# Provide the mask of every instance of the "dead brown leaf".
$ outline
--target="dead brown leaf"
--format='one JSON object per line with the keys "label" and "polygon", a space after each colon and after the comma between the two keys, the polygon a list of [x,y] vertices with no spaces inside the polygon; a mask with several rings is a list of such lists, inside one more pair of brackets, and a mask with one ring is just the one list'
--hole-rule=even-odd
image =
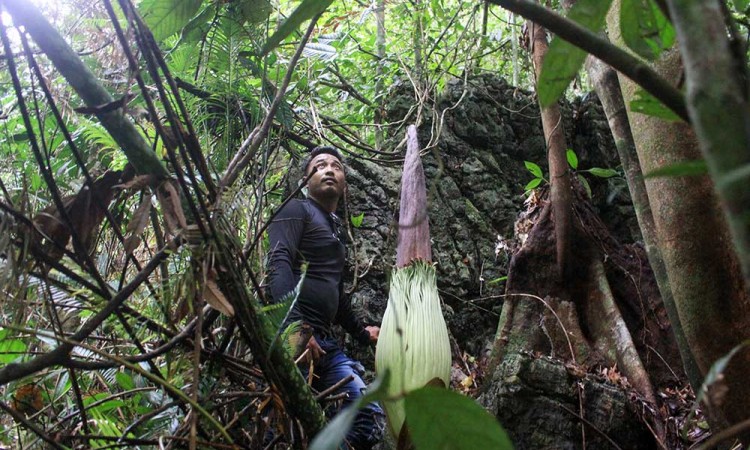
{"label": "dead brown leaf", "polygon": [[124,176],[122,171],[108,171],[91,184],[85,184],[78,193],[61,199],[67,216],[70,221],[71,229],[66,225],[61,214],[54,204],[48,207],[34,217],[33,221],[36,227],[32,243],[35,249],[45,253],[54,260],[59,260],[63,254],[62,249],[66,247],[71,237],[74,232],[87,251],[93,244],[99,226],[105,217],[107,209],[115,194],[113,187]]}
{"label": "dead brown leaf", "polygon": [[172,180],[166,180],[161,183],[157,189],[157,197],[161,205],[162,213],[164,217],[166,227],[171,234],[176,234],[178,230],[185,229],[187,224],[183,209],[181,204],[179,195],[173,184]]}
{"label": "dead brown leaf", "polygon": [[139,191],[152,185],[157,179],[156,175],[150,174],[140,175],[133,177],[130,181],[120,184],[113,186],[113,188],[118,189],[128,190],[135,191]]}
{"label": "dead brown leaf", "polygon": [[140,243],[140,237],[144,230],[149,220],[151,207],[151,194],[145,194],[142,199],[141,203],[133,215],[127,227],[126,231],[127,235],[124,242],[125,252],[129,254],[133,252],[137,248]]}
{"label": "dead brown leaf", "polygon": [[203,294],[204,299],[209,305],[223,314],[231,317],[234,316],[234,308],[221,291],[214,279],[208,278],[204,287]]}

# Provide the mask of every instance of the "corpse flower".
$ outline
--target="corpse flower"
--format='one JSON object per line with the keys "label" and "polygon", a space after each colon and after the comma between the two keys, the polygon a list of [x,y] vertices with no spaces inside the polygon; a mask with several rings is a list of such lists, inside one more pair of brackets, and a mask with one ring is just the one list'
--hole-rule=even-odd
{"label": "corpse flower", "polygon": [[436,271],[432,264],[427,206],[427,196],[424,172],[421,162],[416,127],[412,124],[407,131],[407,151],[402,178],[396,269],[392,272],[389,297],[381,328],[376,350],[376,369],[380,374],[386,370],[390,371],[390,381],[388,385],[388,400],[383,402],[392,435],[400,440],[405,419],[404,394],[428,385],[448,386],[450,380],[451,356],[447,327],[442,314],[436,282]]}

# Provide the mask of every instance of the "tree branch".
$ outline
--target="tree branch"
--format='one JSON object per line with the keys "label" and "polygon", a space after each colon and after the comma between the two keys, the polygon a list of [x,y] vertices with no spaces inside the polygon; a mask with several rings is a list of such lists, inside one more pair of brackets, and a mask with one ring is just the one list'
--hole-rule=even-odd
{"label": "tree branch", "polygon": [[[100,84],[96,77],[61,36],[46,20],[38,9],[31,2],[1,1],[13,18],[15,25],[22,25],[63,76],[83,100],[88,107],[95,108],[111,104],[114,100],[107,90]],[[128,159],[140,174],[153,174],[167,178],[168,173],[157,156],[132,123],[125,115],[122,108],[118,107],[112,111],[96,113],[98,119],[121,147]]]}
{"label": "tree branch", "polygon": [[565,40],[600,59],[638,84],[687,122],[690,122],[688,115],[684,97],[678,90],[661,77],[647,65],[635,57],[592,32],[542,6],[526,0],[487,0],[525,18],[541,25],[561,38]]}
{"label": "tree branch", "polygon": [[80,342],[85,339],[125,301],[130,297],[133,293],[159,265],[166,258],[173,253],[172,247],[176,240],[155,255],[142,271],[137,274],[133,280],[108,301],[102,309],[81,326],[77,332],[50,352],[38,356],[24,363],[12,363],[0,368],[0,386],[14,380],[33,374],[50,366],[63,364],[69,358],[68,354],[76,346],[71,342]]}
{"label": "tree branch", "polygon": [[263,122],[250,135],[243,143],[235,156],[230,163],[219,185],[221,191],[235,182],[240,173],[254,157],[255,153],[267,136],[273,122],[276,111],[283,100],[294,70],[305,46],[310,37],[320,15],[319,14],[312,18],[309,26],[301,40],[296,51],[288,65],[286,73],[281,86],[278,90],[274,99]]}

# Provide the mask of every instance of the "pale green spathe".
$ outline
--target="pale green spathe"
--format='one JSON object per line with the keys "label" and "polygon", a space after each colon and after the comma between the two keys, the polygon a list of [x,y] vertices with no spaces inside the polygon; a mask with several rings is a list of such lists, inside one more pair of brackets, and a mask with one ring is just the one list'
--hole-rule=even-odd
{"label": "pale green spathe", "polygon": [[[451,356],[449,339],[446,324],[442,314],[436,282],[435,268],[430,264],[421,260],[415,260],[409,266],[395,269],[392,275],[388,302],[382,323],[376,351],[376,368],[379,373],[387,369],[390,371],[390,382],[388,386],[388,398],[403,397],[404,393],[420,388],[436,378],[440,379],[448,387],[450,380]],[[383,401],[392,434],[398,439],[404,421],[404,399]]]}

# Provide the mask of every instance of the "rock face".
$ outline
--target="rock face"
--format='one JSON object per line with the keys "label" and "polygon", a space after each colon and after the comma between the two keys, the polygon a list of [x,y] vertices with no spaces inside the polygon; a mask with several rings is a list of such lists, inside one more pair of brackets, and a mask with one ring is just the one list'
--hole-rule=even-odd
{"label": "rock face", "polygon": [[570,375],[561,363],[550,360],[516,353],[507,356],[490,379],[485,381],[489,388],[480,398],[480,403],[496,416],[509,434],[517,450],[532,449],[574,450],[582,448],[583,436],[585,432],[586,448],[593,449],[617,448],[608,440],[610,439],[622,448],[636,448],[643,449],[656,448],[653,438],[639,420],[636,406],[621,388],[596,380],[589,376],[578,378]]}
{"label": "rock face", "polygon": [[[450,82],[437,105],[439,113],[420,127],[420,145],[427,147],[423,159],[427,180],[430,226],[433,243],[433,260],[437,265],[438,281],[450,330],[462,349],[474,355],[481,354],[491,341],[498,323],[510,255],[514,248],[514,223],[523,209],[524,185],[534,177],[525,169],[524,161],[534,162],[546,170],[546,153],[539,112],[535,97],[493,76],[480,76],[464,85],[462,80]],[[347,178],[349,183],[348,215],[365,214],[361,226],[352,229],[353,245],[349,252],[350,272],[347,278],[355,305],[363,307],[370,321],[379,322],[387,300],[387,280],[395,257],[396,221],[401,163],[386,165],[349,157]],[[581,160],[579,168],[617,167],[617,153],[596,96],[591,95],[564,107],[566,136]],[[586,175],[601,213],[614,219],[608,224],[632,242],[630,230],[636,228],[625,185],[618,187],[617,181],[599,179]],[[411,88],[395,89],[388,103],[387,119],[395,123],[404,117],[413,103]],[[403,137],[405,128],[393,136],[394,147]]]}

